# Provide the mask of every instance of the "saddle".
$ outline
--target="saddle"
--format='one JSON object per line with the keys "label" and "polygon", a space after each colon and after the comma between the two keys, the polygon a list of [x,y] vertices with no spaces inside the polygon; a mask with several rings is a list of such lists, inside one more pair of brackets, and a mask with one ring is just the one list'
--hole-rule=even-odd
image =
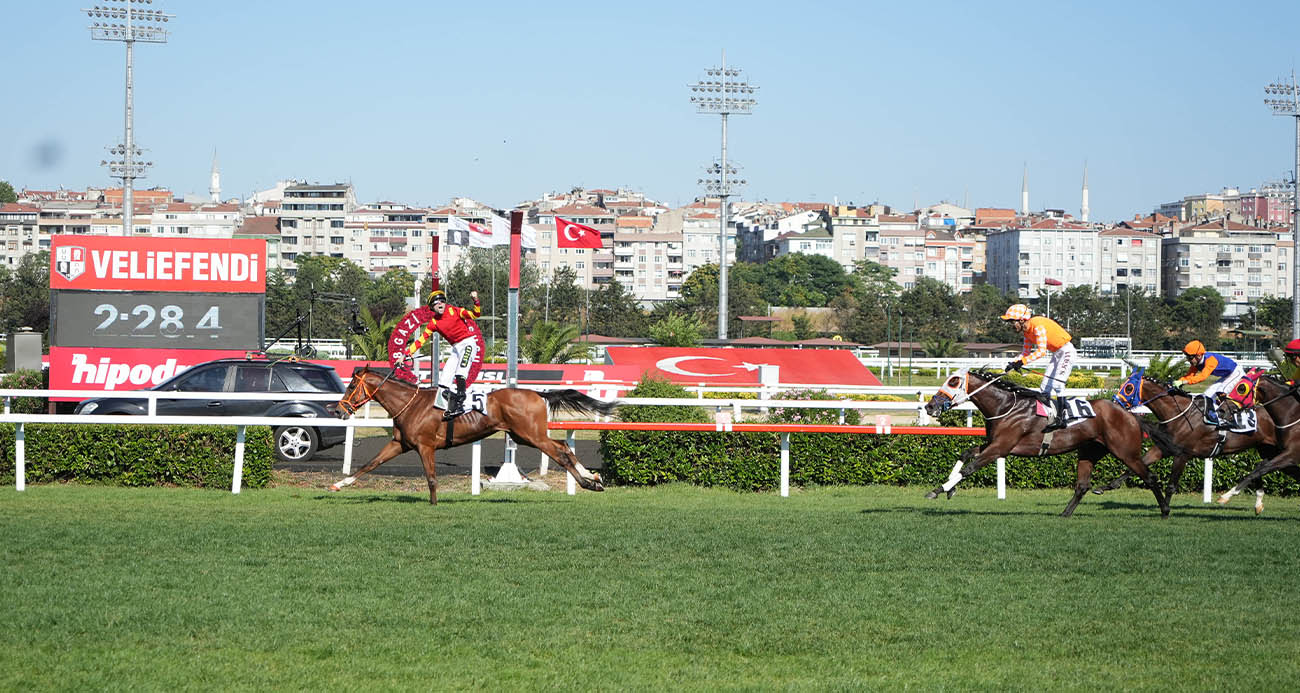
{"label": "saddle", "polygon": [[1083,398],[1073,398],[1057,397],[1046,403],[1041,399],[1035,401],[1036,415],[1048,418],[1050,424],[1060,421],[1067,427],[1095,417],[1096,413],[1089,401]]}

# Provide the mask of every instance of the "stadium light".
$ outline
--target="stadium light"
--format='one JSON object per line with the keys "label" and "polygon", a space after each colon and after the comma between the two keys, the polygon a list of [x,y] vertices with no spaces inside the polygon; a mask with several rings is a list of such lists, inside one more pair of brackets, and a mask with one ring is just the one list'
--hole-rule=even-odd
{"label": "stadium light", "polygon": [[698,113],[721,115],[721,161],[706,170],[707,178],[700,179],[700,184],[705,186],[707,191],[717,194],[720,199],[719,260],[719,296],[718,339],[727,340],[728,295],[727,272],[727,253],[728,199],[732,192],[732,184],[745,184],[728,179],[736,171],[727,164],[727,132],[728,116],[732,114],[749,115],[757,101],[750,96],[758,89],[744,81],[741,69],[727,67],[723,50],[721,67],[714,67],[706,70],[706,75],[715,79],[703,80],[689,87],[692,92],[691,103],[695,104]]}
{"label": "stadium light", "polygon": [[[120,41],[125,44],[126,51],[124,143],[107,149],[117,158],[100,163],[108,168],[112,177],[121,178],[123,185],[123,234],[133,234],[133,199],[134,179],[143,177],[153,162],[140,161],[141,149],[134,144],[133,119],[133,46],[135,42],[166,43],[170,32],[163,26],[176,16],[156,9],[145,9],[143,5],[151,5],[154,0],[100,0],[106,4],[82,9],[93,21],[89,27],[92,40]],[[100,22],[99,19],[120,20],[115,22]]]}
{"label": "stadium light", "polygon": [[1300,249],[1300,184],[1296,183],[1300,175],[1300,90],[1293,71],[1289,82],[1278,81],[1265,86],[1265,93],[1278,98],[1267,98],[1263,101],[1272,109],[1274,115],[1288,116],[1294,118],[1296,131],[1294,168],[1292,174],[1292,185],[1291,192],[1292,202],[1291,217],[1293,244],[1289,263],[1293,279],[1291,287],[1292,293],[1292,339],[1300,338],[1300,267],[1297,267],[1297,253]]}

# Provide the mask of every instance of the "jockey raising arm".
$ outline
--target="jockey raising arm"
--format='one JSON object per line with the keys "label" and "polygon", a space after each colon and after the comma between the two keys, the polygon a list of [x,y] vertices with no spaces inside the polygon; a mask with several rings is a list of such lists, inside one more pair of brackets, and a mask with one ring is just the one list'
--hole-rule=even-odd
{"label": "jockey raising arm", "polygon": [[436,290],[431,293],[428,306],[418,308],[408,313],[398,324],[390,341],[390,361],[394,363],[396,376],[415,383],[414,375],[406,365],[406,361],[413,357],[435,332],[448,339],[453,353],[450,361],[440,370],[438,386],[440,391],[434,405],[448,410],[448,416],[460,415],[467,387],[473,383],[481,367],[485,345],[476,321],[481,315],[481,307],[476,290],[471,293],[473,308],[464,308],[448,305],[444,291]]}
{"label": "jockey raising arm", "polygon": [[1016,330],[1023,335],[1022,355],[1008,364],[1007,370],[1018,370],[1024,365],[1049,355],[1050,357],[1042,383],[1041,391],[1049,395],[1061,396],[1069,376],[1076,351],[1071,342],[1071,335],[1056,322],[1046,316],[1034,316],[1028,307],[1022,304],[1014,304],[1000,318],[1012,322]]}

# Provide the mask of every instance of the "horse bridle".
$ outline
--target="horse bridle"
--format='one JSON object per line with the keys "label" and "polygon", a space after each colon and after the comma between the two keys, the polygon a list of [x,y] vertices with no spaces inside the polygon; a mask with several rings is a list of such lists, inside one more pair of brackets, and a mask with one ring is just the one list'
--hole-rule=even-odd
{"label": "horse bridle", "polygon": [[[1005,373],[992,378],[973,392],[968,392],[964,389],[960,394],[966,396],[959,402],[956,397],[949,396],[941,391],[940,393],[948,397],[950,403],[949,408],[968,401],[973,401],[974,396],[984,389],[992,385],[1006,375]],[[1012,403],[1006,413],[994,416],[984,416],[985,421],[995,420],[1006,417],[1013,412],[1018,397],[1016,393],[1012,392],[1013,398]],[[969,387],[969,370],[963,377]]]}
{"label": "horse bridle", "polygon": [[[1300,386],[1295,385],[1291,385],[1281,395],[1262,403],[1256,402],[1255,406],[1264,407],[1286,398],[1287,397],[1294,397],[1300,402]],[[1274,424],[1274,428],[1280,430],[1285,430],[1300,423],[1300,417],[1296,420],[1284,425],[1280,425]],[[1267,373],[1260,378],[1269,377]]]}
{"label": "horse bridle", "polygon": [[[348,396],[340,400],[339,406],[344,409],[349,417],[353,415],[364,405],[373,399],[375,394],[381,389],[383,385],[394,376],[391,370],[380,382],[371,389],[366,391],[366,379],[362,377],[357,387],[349,390]],[[419,388],[415,388],[411,397],[398,413],[392,414],[390,418],[395,419],[409,407],[419,393]],[[353,398],[358,391],[364,396],[358,402],[352,402]]]}

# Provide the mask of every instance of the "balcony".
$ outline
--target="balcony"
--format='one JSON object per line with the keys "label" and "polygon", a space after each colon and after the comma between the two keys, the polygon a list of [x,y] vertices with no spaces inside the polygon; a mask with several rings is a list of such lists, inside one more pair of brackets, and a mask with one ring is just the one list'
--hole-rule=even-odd
{"label": "balcony", "polygon": [[604,262],[609,263],[614,261],[615,257],[613,253],[608,251],[595,252],[593,258],[593,262]]}

